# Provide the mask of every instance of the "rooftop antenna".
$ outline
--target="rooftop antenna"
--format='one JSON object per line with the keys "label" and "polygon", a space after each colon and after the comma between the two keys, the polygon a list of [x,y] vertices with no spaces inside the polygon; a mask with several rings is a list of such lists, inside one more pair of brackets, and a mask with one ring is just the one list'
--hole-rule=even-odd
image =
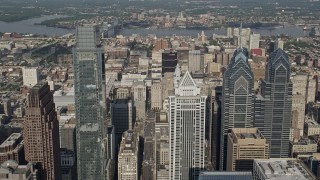
{"label": "rooftop antenna", "polygon": [[241,19],[240,30],[240,47],[242,50],[242,21]]}

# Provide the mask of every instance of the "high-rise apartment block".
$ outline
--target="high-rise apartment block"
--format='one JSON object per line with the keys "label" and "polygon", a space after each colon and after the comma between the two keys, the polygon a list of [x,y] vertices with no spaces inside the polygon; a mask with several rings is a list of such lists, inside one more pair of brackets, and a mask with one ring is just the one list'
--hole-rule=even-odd
{"label": "high-rise apartment block", "polygon": [[204,169],[205,147],[205,133],[206,101],[206,96],[200,96],[200,89],[192,78],[188,71],[187,71],[181,79],[178,86],[175,89],[175,96],[169,96],[169,110],[168,110],[170,134],[170,149],[169,180],[195,179],[198,178],[200,171]]}
{"label": "high-rise apartment block", "polygon": [[283,40],[279,39],[278,40],[274,42],[274,50],[281,49],[283,50],[284,42]]}
{"label": "high-rise apartment block", "polygon": [[282,49],[276,49],[270,56],[266,69],[266,75],[265,80],[262,81],[261,86],[261,95],[258,95],[256,100],[255,107],[255,119],[254,126],[260,130],[264,136],[268,141],[270,148],[270,158],[283,158],[288,157],[289,145],[289,139],[291,123],[292,99],[292,84],[290,78],[290,64],[288,56]]}
{"label": "high-rise apartment block", "polygon": [[219,169],[224,171],[226,168],[227,142],[227,136],[231,128],[247,128],[252,127],[253,123],[254,111],[253,112],[254,102],[254,77],[248,62],[248,54],[247,50],[243,48],[238,48],[234,53],[234,55],[224,75],[223,82],[222,99],[221,122],[220,145],[220,151],[219,158],[220,156]]}
{"label": "high-rise apartment block", "polygon": [[38,68],[36,67],[24,67],[22,68],[23,78],[23,85],[29,87],[31,87],[37,84],[39,80],[39,75]]}
{"label": "high-rise apartment block", "polygon": [[50,180],[54,179],[57,180],[61,179],[60,166],[59,134],[59,126],[57,118],[57,114],[55,110],[55,105],[53,101],[53,96],[50,90],[48,83],[43,83],[33,86],[30,90],[27,99],[27,103],[23,134],[25,151],[25,157],[28,162],[36,163],[36,167],[39,171],[39,175],[41,179],[45,179]]}
{"label": "high-rise apartment block", "polygon": [[265,159],[269,158],[269,146],[266,140],[257,128],[235,128],[231,129],[231,133],[228,134],[228,143],[227,166],[227,171],[252,171],[253,165],[253,159]]}
{"label": "high-rise apartment block", "polygon": [[252,49],[259,48],[260,38],[260,34],[250,34],[249,44],[249,48],[250,50]]}
{"label": "high-rise apartment block", "polygon": [[73,52],[74,60],[75,99],[76,113],[77,160],[78,180],[101,180],[105,178],[105,159],[104,140],[105,100],[105,82],[104,55],[101,47],[99,44],[99,31],[96,26],[88,25],[76,28],[76,47]]}
{"label": "high-rise apartment block", "polygon": [[196,50],[192,51],[189,51],[188,68],[188,69],[190,73],[194,73],[198,71],[202,71],[203,73],[204,62],[203,55],[200,50]]}
{"label": "high-rise apartment block", "polygon": [[138,166],[139,140],[137,136],[132,132],[134,131],[126,131],[123,135],[122,141],[121,141],[119,153],[118,158],[118,180],[138,180],[139,174]]}

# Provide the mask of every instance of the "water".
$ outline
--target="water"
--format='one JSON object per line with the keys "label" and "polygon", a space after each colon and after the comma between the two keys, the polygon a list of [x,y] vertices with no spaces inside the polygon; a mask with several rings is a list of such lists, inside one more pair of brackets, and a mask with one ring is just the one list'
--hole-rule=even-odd
{"label": "water", "polygon": [[73,33],[76,31],[74,30],[66,29],[53,27],[49,27],[41,25],[36,25],[36,23],[40,23],[46,20],[56,19],[59,18],[66,17],[68,16],[60,15],[48,15],[40,17],[28,19],[28,20],[19,21],[15,22],[11,22],[7,23],[7,22],[0,21],[0,32],[10,32],[25,33],[36,34],[36,33],[50,36],[59,35],[64,35],[69,33]]}
{"label": "water", "polygon": [[[47,15],[41,17],[15,22],[8,23],[0,21],[0,32],[12,32],[37,34],[42,34],[50,36],[59,35],[63,35],[71,33],[75,33],[75,29],[66,29],[54,27],[48,27],[41,25],[34,25],[37,23],[41,23],[42,21],[64,17],[67,16],[59,15]],[[164,36],[170,36],[174,34],[180,36],[191,36],[195,37],[203,30],[180,29],[152,29],[139,28],[135,29],[124,29],[120,34],[126,35],[126,36],[134,34],[139,34],[144,36],[150,34],[154,34],[159,37]],[[282,27],[256,29],[252,29],[253,33],[258,33],[264,36],[278,35],[283,34],[292,36],[297,37],[305,36],[309,33],[303,31],[303,27],[301,27],[290,25]],[[207,36],[211,36],[213,34],[226,35],[226,29],[222,29],[210,30],[204,30],[204,31]]]}

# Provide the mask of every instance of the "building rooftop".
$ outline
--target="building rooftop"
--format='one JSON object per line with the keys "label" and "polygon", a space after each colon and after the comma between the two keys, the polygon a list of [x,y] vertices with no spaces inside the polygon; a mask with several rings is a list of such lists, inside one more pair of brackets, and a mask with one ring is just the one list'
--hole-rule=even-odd
{"label": "building rooftop", "polygon": [[287,159],[258,159],[254,160],[254,164],[260,169],[260,172],[263,172],[266,178],[267,179],[288,180],[288,179],[295,180],[311,180],[315,179],[314,175],[306,168],[302,162],[295,159],[285,158]]}
{"label": "building rooftop", "polygon": [[88,124],[83,125],[80,127],[80,131],[87,132],[92,132],[100,130],[99,129],[99,124],[95,123],[94,124],[90,123],[86,123]]}
{"label": "building rooftop", "polygon": [[19,133],[13,133],[0,145],[0,149],[2,147],[12,146],[15,142],[16,143],[19,138],[21,138],[22,135]]}
{"label": "building rooftop", "polygon": [[212,180],[216,179],[223,180],[253,180],[252,173],[250,172],[240,172],[232,171],[234,172],[222,171],[217,171],[213,172],[201,172],[199,176],[199,180]]}
{"label": "building rooftop", "polygon": [[264,138],[260,136],[262,135],[258,133],[236,133],[236,136],[241,139],[250,139],[248,138],[253,139],[259,139]]}
{"label": "building rooftop", "polygon": [[315,140],[313,139],[312,139],[305,137],[306,138],[302,138],[297,142],[290,142],[294,145],[306,145],[313,144],[317,144]]}
{"label": "building rooftop", "polygon": [[156,113],[155,117],[156,119],[156,123],[168,123],[167,113],[163,112],[160,112]]}

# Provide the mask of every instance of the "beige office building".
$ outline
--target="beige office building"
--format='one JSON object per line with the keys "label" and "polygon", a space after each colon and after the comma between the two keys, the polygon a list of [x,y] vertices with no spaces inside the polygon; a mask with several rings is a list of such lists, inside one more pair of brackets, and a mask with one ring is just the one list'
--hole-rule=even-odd
{"label": "beige office building", "polygon": [[233,128],[228,135],[227,160],[227,171],[251,171],[253,166],[253,159],[265,159],[269,158],[269,145],[266,140],[261,133],[257,128]]}
{"label": "beige office building", "polygon": [[138,138],[134,135],[133,131],[125,131],[121,141],[119,154],[118,159],[118,180],[138,180],[138,143],[139,145]]}
{"label": "beige office building", "polygon": [[162,87],[161,80],[155,80],[152,82],[151,93],[151,109],[154,110],[161,110],[162,108]]}

